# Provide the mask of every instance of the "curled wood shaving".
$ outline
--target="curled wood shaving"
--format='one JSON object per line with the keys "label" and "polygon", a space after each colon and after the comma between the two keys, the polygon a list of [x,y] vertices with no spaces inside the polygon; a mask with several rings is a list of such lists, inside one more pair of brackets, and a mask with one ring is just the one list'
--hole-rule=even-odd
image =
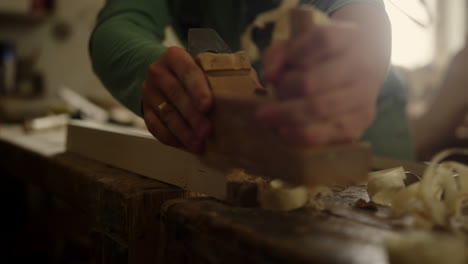
{"label": "curled wood shaving", "polygon": [[328,187],[320,186],[310,189],[304,186],[297,186],[293,187],[280,180],[272,180],[266,188],[259,193],[259,202],[262,208],[276,210],[284,210],[286,211],[301,208],[307,206],[319,210],[325,209],[325,200],[333,196],[333,192]]}
{"label": "curled wood shaving", "polygon": [[259,49],[255,43],[252,39],[252,33],[255,28],[259,28],[263,29],[267,24],[271,23],[275,23],[272,38],[272,42],[280,40],[288,40],[290,32],[289,34],[290,29],[289,24],[289,17],[288,15],[290,10],[295,7],[299,4],[299,0],[283,0],[279,6],[275,9],[264,12],[258,15],[255,19],[253,23],[249,25],[241,37],[241,41],[242,47],[247,53],[252,62],[258,61],[260,57],[260,53]]}
{"label": "curled wood shaving", "polygon": [[405,187],[404,181],[406,177],[403,167],[399,167],[391,169],[375,172],[369,174],[369,178],[367,188],[369,196],[374,203],[386,206],[392,206],[392,200],[396,193]]}
{"label": "curled wood shaving", "polygon": [[[252,24],[247,27],[241,37],[241,43],[242,47],[247,53],[251,61],[254,62],[258,61],[260,57],[260,52],[258,47],[252,39],[252,33],[255,28],[263,29],[267,24],[274,23],[271,39],[271,43],[288,40],[291,38],[291,21],[290,17],[294,14],[290,11],[297,7],[301,1],[297,0],[282,0],[280,4],[277,8],[261,13],[256,17]],[[329,17],[324,13],[312,7],[307,7],[312,10],[314,15],[310,17],[310,23],[316,25],[328,24],[330,21]]]}
{"label": "curled wood shaving", "polygon": [[266,209],[281,210],[291,210],[303,207],[307,203],[308,199],[308,192],[306,188],[302,186],[296,187],[290,187],[286,185],[283,181],[279,180],[273,180],[259,195],[259,200],[261,207]]}

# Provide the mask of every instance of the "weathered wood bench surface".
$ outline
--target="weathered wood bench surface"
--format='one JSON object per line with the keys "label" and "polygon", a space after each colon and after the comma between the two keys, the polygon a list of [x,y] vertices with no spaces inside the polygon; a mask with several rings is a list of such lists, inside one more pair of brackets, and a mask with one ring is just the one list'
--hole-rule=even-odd
{"label": "weathered wood bench surface", "polygon": [[[290,212],[280,212],[249,208],[232,207],[220,201],[188,192],[172,186],[99,163],[71,153],[64,153],[64,132],[43,132],[39,135],[24,136],[18,129],[0,127],[0,172],[20,179],[25,182],[39,186],[47,193],[63,201],[90,223],[85,235],[89,241],[95,263],[375,263],[388,263],[382,244],[384,239],[395,234],[390,225],[378,219],[367,211],[344,206],[330,212],[317,212],[311,209],[303,209]],[[339,192],[338,199],[343,205],[350,204],[366,195],[364,189],[356,187]]]}

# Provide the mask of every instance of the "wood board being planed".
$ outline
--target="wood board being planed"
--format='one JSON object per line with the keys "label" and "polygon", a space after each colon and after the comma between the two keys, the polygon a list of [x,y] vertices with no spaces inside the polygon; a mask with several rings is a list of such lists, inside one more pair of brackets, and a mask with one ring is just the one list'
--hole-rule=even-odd
{"label": "wood board being planed", "polygon": [[220,199],[225,199],[227,187],[224,173],[203,164],[195,155],[163,144],[152,137],[149,133],[110,125],[105,125],[73,120],[68,126],[66,147],[68,152],[76,153],[91,159],[99,161],[112,166],[132,172],[195,192],[199,192]]}
{"label": "wood board being planed", "polygon": [[[146,131],[111,125],[106,125],[80,121],[72,121],[68,126],[66,147],[67,151],[122,169],[150,178],[174,185],[190,191],[197,192],[241,206],[255,206],[256,202],[257,182],[253,179],[243,178],[239,179],[226,177],[225,172],[212,167],[195,155],[163,144],[156,140]],[[417,163],[397,161],[374,156],[372,168],[378,170],[402,166],[407,170],[421,175],[426,165]]]}

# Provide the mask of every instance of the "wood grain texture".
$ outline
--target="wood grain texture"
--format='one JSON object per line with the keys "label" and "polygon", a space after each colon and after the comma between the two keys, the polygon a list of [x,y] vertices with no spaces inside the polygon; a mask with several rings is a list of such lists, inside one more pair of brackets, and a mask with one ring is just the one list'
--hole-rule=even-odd
{"label": "wood grain texture", "polygon": [[[305,209],[297,210],[290,213],[265,210],[230,207],[218,202],[207,199],[192,199],[188,200],[174,200],[165,204],[162,214],[164,227],[165,263],[228,263],[323,263],[334,264],[343,263],[350,264],[354,263],[367,264],[387,264],[386,254],[382,244],[384,239],[395,235],[392,231],[382,223],[378,227],[359,222],[359,217],[354,216],[357,221]],[[367,219],[364,211],[362,218]]]}
{"label": "wood grain texture", "polygon": [[98,125],[85,122],[72,122],[68,127],[67,146],[68,151],[106,164],[150,178],[158,180],[194,192],[201,193],[241,206],[253,206],[257,204],[255,180],[242,182],[229,180],[226,176],[227,172],[219,166],[219,161],[214,165],[195,155],[181,150],[163,145],[148,134],[142,132],[106,125]]}
{"label": "wood grain texture", "polygon": [[[161,205],[168,200],[200,195],[196,193],[191,193],[170,185],[144,177],[71,153],[66,153],[48,157],[29,149],[25,146],[19,146],[6,140],[0,140],[0,169],[6,173],[29,183],[39,186],[52,195],[64,201],[76,210],[86,215],[107,241],[100,244],[109,247],[120,245],[113,250],[128,250],[120,255],[129,257],[121,263],[154,263],[158,257],[159,237],[159,215]],[[112,254],[110,248],[100,248],[102,254]]]}

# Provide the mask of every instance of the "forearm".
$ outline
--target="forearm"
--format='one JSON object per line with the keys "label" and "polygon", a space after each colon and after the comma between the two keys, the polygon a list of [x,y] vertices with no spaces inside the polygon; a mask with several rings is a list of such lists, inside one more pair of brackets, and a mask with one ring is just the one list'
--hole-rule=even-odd
{"label": "forearm", "polygon": [[368,63],[373,72],[369,73],[375,80],[379,82],[379,88],[386,78],[390,62],[391,52],[391,29],[390,22],[384,8],[370,3],[354,3],[341,8],[332,14],[333,19],[341,21],[347,21],[355,24],[359,27],[358,34],[360,35],[354,38],[355,42],[354,43],[350,43],[355,52],[362,54],[361,59]]}
{"label": "forearm", "polygon": [[[141,115],[141,86],[145,78],[148,66],[160,56],[166,49],[161,43],[164,37],[164,28],[167,21],[167,17],[162,17],[165,11],[163,5],[157,7],[151,4],[146,4],[147,0],[136,0],[132,6],[125,6],[122,2],[109,0],[100,16],[98,22],[90,42],[90,54],[92,61],[94,70],[106,88],[123,104],[138,115]],[[159,10],[162,14],[158,17],[160,22],[158,25],[150,15],[153,8]]]}

